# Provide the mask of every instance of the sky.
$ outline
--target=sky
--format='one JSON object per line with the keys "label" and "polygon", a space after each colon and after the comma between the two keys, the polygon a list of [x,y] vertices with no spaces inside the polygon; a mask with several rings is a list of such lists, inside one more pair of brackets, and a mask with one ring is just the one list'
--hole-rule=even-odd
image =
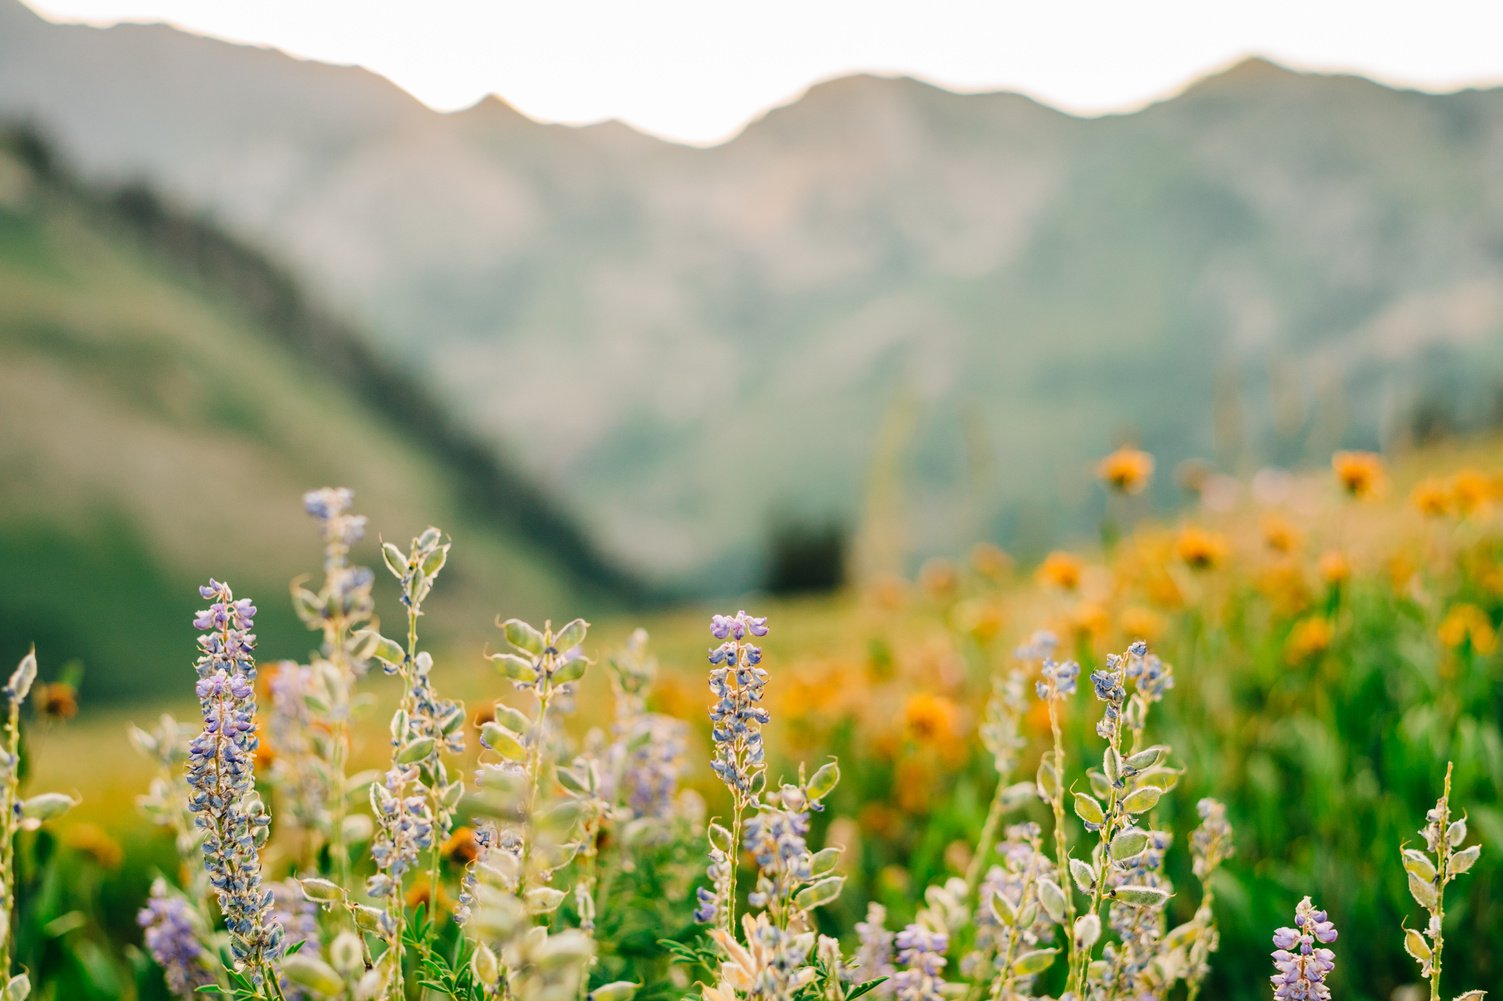
{"label": "sky", "polygon": [[857,72],[909,75],[959,91],[1014,90],[1080,115],[1128,110],[1174,93],[1194,79],[1255,53],[1299,69],[1361,73],[1391,84],[1434,90],[1503,83],[1503,2],[1494,0],[774,0],[193,0],[25,0],[44,17],[66,22],[164,21],[212,37],[275,47],[305,58],[361,66],[382,74],[437,110],[455,110],[493,93],[537,120],[580,124],[615,118],[663,138],[698,144],[722,142],[764,111],[795,99],[814,82]]}

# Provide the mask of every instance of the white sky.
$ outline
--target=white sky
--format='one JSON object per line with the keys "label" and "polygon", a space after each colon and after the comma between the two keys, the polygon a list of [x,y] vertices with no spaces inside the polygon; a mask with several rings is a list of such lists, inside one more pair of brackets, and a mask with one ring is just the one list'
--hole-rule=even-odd
{"label": "white sky", "polygon": [[456,110],[492,92],[539,120],[578,123],[617,118],[664,137],[697,143],[722,141],[767,108],[794,99],[812,82],[854,72],[912,75],[957,90],[1018,90],[1066,110],[1087,114],[1126,109],[1172,92],[1196,77],[1248,54],[1262,54],[1297,68],[1360,72],[1391,83],[1437,90],[1503,83],[1503,2],[1496,0],[879,0],[231,0],[25,0],[40,13],[56,21],[161,21],[224,39],[270,45],[306,58],[364,66],[385,76],[438,110]]}

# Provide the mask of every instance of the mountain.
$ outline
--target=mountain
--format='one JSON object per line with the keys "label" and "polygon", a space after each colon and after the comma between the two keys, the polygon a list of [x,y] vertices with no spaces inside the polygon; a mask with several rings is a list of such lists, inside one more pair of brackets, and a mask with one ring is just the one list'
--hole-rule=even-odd
{"label": "mountain", "polygon": [[10,0],[0,0],[0,113],[34,118],[97,178],[145,177],[286,258],[331,302],[442,393],[465,424],[571,502],[617,556],[682,586],[731,591],[755,580],[768,523],[784,517],[863,519],[885,468],[909,486],[897,507],[912,552],[944,550],[985,531],[1030,549],[1090,522],[1089,461],[1126,436],[1159,454],[1164,470],[1191,456],[1227,464],[1308,459],[1335,445],[1388,442],[1426,401],[1480,413],[1503,356],[1503,91],[1436,95],[1393,90],[1356,77],[1306,75],[1252,59],[1139,113],[1084,120],[1010,94],[957,95],[911,80],[859,76],[821,84],[717,148],[694,149],[654,140],[615,122],[577,129],[533,123],[497,98],[452,115],[431,112],[377,76],[143,25],[101,29],[48,24]]}
{"label": "mountain", "polygon": [[[349,484],[372,529],[357,555],[379,568],[376,536],[403,542],[433,522],[455,540],[451,563],[434,591],[433,639],[479,638],[498,612],[539,617],[618,606],[630,596],[631,580],[595,554],[586,539],[549,499],[444,420],[426,391],[372,354],[365,342],[326,316],[274,265],[200,221],[181,215],[140,186],[108,191],[80,183],[30,133],[0,135],[0,426],[0,566],[0,651],[17,658],[32,641],[51,668],[82,658],[91,699],[134,698],[190,683],[196,586],[213,574],[257,601],[264,656],[302,656],[317,643],[291,615],[287,581],[322,564],[316,526],[302,510],[301,493],[322,484]],[[401,617],[386,582],[377,586],[390,622]]]}

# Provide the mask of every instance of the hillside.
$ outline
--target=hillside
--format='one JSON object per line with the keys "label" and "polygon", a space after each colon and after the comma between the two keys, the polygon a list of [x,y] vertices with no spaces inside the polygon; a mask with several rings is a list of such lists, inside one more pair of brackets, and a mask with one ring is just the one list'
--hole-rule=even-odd
{"label": "hillside", "polygon": [[[146,176],[289,259],[323,293],[450,400],[461,420],[575,505],[615,553],[671,582],[725,592],[754,581],[767,522],[783,512],[861,519],[875,470],[894,466],[919,487],[900,503],[911,552],[947,551],[981,530],[1029,548],[1091,522],[1088,456],[1131,436],[1172,465],[1194,455],[1229,466],[1324,457],[1335,444],[1390,441],[1425,400],[1441,399],[1455,420],[1481,413],[1503,359],[1503,91],[1426,95],[1249,61],[1140,113],[1084,121],[1009,94],[959,96],[911,80],[858,77],[822,84],[722,146],[702,151],[656,141],[615,123],[575,129],[533,123],[496,98],[454,115],[434,114],[379,77],[145,25],[98,29],[47,24],[11,0],[0,0],[0,113],[32,116],[99,177]],[[878,454],[879,428],[906,446]]]}
{"label": "hillside", "polygon": [[318,569],[321,559],[314,524],[300,509],[303,490],[328,483],[349,484],[373,528],[361,556],[373,562],[376,532],[402,541],[434,521],[456,542],[439,629],[480,628],[498,612],[556,616],[619,604],[629,579],[597,559],[583,536],[538,493],[433,416],[438,410],[403,374],[385,367],[336,323],[320,317],[285,276],[236,242],[163,206],[142,188],[105,193],[76,183],[31,136],[17,134],[0,141],[0,427],[0,566],[0,648],[15,653],[34,641],[52,668],[71,658],[84,660],[91,697],[127,698],[160,692],[172,677],[181,681],[194,652],[188,620],[198,602],[194,585],[212,573],[258,601],[266,656],[298,656],[313,644],[287,608],[287,580]]}

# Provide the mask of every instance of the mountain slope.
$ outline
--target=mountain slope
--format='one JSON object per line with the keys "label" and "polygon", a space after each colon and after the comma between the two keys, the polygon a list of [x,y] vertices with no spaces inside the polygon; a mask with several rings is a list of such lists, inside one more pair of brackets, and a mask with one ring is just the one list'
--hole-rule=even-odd
{"label": "mountain slope", "polygon": [[[454,115],[436,115],[365,71],[327,67],[150,27],[86,28],[49,25],[13,6],[0,39],[0,113],[31,114],[104,176],[146,175],[288,257],[342,308],[444,392],[462,419],[576,504],[615,551],[669,579],[727,591],[755,579],[765,524],[778,512],[859,517],[871,468],[897,461],[917,488],[906,504],[913,548],[941,550],[983,530],[1031,547],[1089,520],[1088,457],[1130,434],[1172,464],[1189,456],[1288,461],[1386,437],[1425,396],[1463,402],[1489,394],[1503,349],[1503,91],[1421,96],[1353,78],[1302,75],[1252,60],[1141,113],[1081,121],[1011,94],[960,96],[912,81],[859,77],[825,83],[713,150],[676,147],[611,124],[577,129],[535,124],[495,99]],[[876,455],[877,427],[909,419],[906,456]]]}
{"label": "mountain slope", "polygon": [[[138,188],[107,196],[75,184],[29,136],[0,141],[0,425],[0,565],[0,650],[20,651],[33,640],[49,664],[82,657],[93,695],[128,698],[161,691],[170,678],[182,683],[194,653],[188,620],[198,601],[194,586],[212,573],[259,603],[264,654],[297,657],[314,643],[287,609],[287,581],[320,565],[316,531],[299,504],[302,491],[330,482],[352,486],[373,530],[360,555],[376,563],[375,533],[400,542],[432,522],[452,533],[456,549],[433,606],[435,639],[483,631],[496,613],[558,616],[619,601],[626,579],[593,559],[566,520],[542,521],[526,505],[543,503],[484,454],[466,463],[464,437],[412,419],[431,408],[400,373],[387,371],[329,321],[318,321],[281,274],[215,231],[167,210]],[[519,504],[497,495],[498,483],[523,498]]]}

